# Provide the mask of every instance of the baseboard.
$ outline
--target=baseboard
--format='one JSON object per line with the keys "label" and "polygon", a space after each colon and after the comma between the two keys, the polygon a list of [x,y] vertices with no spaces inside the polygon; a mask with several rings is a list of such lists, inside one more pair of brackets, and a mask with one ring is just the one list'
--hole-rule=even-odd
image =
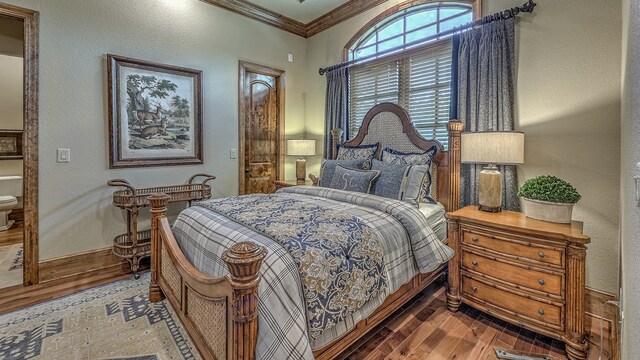
{"label": "baseboard", "polygon": [[131,273],[127,262],[113,255],[111,248],[107,248],[46,260],[39,264],[40,281],[38,284],[26,287],[20,286],[15,286],[3,289],[0,293],[0,314],[2,314],[75,293],[87,289],[130,277]]}
{"label": "baseboard", "polygon": [[605,309],[604,316],[602,318],[602,306],[607,301],[618,301],[618,297],[615,295],[587,287],[585,293],[585,303],[586,321],[585,326],[589,335],[589,342],[599,346],[600,340],[600,318],[604,320],[603,324],[604,340],[604,349],[608,356],[602,358],[606,358],[615,360],[620,359],[619,344],[619,334],[618,307],[609,304]]}
{"label": "baseboard", "polygon": [[39,282],[44,283],[56,280],[94,272],[109,273],[115,276],[130,273],[127,262],[113,254],[112,248],[106,248],[45,260],[39,263]]}

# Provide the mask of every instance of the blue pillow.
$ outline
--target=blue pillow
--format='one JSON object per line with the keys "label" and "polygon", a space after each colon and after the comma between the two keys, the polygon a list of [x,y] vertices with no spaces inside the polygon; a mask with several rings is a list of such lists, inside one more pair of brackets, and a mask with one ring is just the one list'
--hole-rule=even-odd
{"label": "blue pillow", "polygon": [[379,143],[370,145],[348,146],[339,145],[338,149],[338,153],[336,157],[337,160],[351,160],[356,159],[369,160],[373,159],[379,147]]}
{"label": "blue pillow", "polygon": [[[425,165],[429,170],[437,151],[437,146],[433,146],[423,152],[407,153],[394,150],[386,147],[382,152],[382,161],[393,164],[420,165]],[[434,204],[438,203],[430,196],[431,191],[432,181],[430,172],[428,169],[418,201]]]}
{"label": "blue pillow", "polygon": [[337,165],[342,165],[348,168],[369,170],[371,167],[370,160],[360,159],[356,159],[352,160],[324,160],[321,166],[319,181],[317,186],[329,187],[333,178],[335,171]]}
{"label": "blue pillow", "polygon": [[418,206],[418,204],[424,183],[428,179],[429,168],[425,165],[415,165],[393,164],[383,162],[377,160],[373,160],[372,169],[380,171],[380,175],[376,181],[372,190],[372,194],[389,198],[401,200],[408,202],[413,205]]}
{"label": "blue pillow", "polygon": [[387,147],[382,152],[381,160],[385,162],[395,164],[418,165],[429,165],[437,152],[437,146],[432,146],[432,147],[423,152],[411,152],[407,153],[394,150]]}
{"label": "blue pillow", "polygon": [[350,169],[341,165],[337,165],[334,176],[331,182],[330,188],[365,193],[369,193],[375,180],[381,172],[377,170],[362,170]]}

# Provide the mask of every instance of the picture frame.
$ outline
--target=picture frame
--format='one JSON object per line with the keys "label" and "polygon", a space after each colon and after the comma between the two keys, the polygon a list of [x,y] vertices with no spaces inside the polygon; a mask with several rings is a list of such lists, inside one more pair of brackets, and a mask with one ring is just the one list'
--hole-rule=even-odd
{"label": "picture frame", "polygon": [[0,129],[0,160],[16,160],[23,159],[23,130],[4,130]]}
{"label": "picture frame", "polygon": [[202,71],[108,54],[107,59],[108,68],[109,120],[109,168],[119,168],[203,164],[202,145]]}

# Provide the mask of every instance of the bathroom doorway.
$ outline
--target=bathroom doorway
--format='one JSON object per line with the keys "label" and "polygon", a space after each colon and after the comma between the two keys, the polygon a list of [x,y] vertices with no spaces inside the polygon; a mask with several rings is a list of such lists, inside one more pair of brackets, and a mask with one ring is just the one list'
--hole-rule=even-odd
{"label": "bathroom doorway", "polygon": [[0,93],[0,161],[0,288],[29,286],[38,283],[38,162],[37,110],[38,72],[38,12],[0,3]]}

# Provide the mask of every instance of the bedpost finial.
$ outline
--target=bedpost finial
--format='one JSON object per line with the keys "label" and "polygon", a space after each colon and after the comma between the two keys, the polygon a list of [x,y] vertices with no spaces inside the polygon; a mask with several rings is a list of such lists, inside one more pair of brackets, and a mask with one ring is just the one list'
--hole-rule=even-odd
{"label": "bedpost finial", "polygon": [[459,120],[452,120],[448,122],[447,127],[449,133],[461,133],[464,129],[464,123]]}
{"label": "bedpost finial", "polygon": [[167,205],[170,198],[170,196],[163,193],[156,193],[149,195],[147,198],[152,209],[151,211],[165,209],[162,211],[166,210]]}
{"label": "bedpost finial", "polygon": [[265,247],[260,246],[253,242],[241,242],[234,245],[223,253],[222,258],[225,262],[234,280],[243,279],[251,281],[251,277],[257,277],[261,265],[264,258],[266,257],[267,251]]}

